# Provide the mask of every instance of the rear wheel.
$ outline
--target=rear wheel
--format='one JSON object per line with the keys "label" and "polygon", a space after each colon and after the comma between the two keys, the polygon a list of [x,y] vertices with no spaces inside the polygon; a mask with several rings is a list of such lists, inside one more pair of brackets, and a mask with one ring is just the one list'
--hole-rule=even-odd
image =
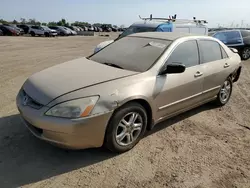
{"label": "rear wheel", "polygon": [[248,60],[250,57],[250,47],[245,47],[241,52],[241,56],[242,60]]}
{"label": "rear wheel", "polygon": [[147,115],[145,110],[140,104],[136,103],[129,103],[122,107],[114,114],[109,123],[105,137],[105,146],[110,150],[114,152],[120,153],[125,152],[131,149],[137,144],[144,134],[146,129],[147,121]]}
{"label": "rear wheel", "polygon": [[31,36],[33,36],[34,38],[35,34],[33,31],[32,31],[30,32]]}
{"label": "rear wheel", "polygon": [[224,106],[229,100],[231,96],[232,92],[233,82],[232,84],[232,80],[229,76],[229,78],[227,78],[223,84],[217,96],[216,100],[216,104],[220,106]]}

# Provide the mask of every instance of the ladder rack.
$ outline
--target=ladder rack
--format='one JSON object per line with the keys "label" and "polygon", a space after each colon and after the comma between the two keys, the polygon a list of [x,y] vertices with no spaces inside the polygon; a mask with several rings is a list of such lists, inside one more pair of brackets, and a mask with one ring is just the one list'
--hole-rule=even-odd
{"label": "ladder rack", "polygon": [[152,13],[149,18],[142,18],[139,14],[139,18],[145,21],[150,20],[150,21],[153,20],[163,21],[170,22],[185,23],[192,23],[201,24],[205,24],[209,23],[205,20],[197,20],[196,17],[192,17],[194,18],[192,20],[188,19],[176,19],[176,15],[177,17],[176,13],[174,16],[169,16],[169,18],[153,18],[152,15]]}

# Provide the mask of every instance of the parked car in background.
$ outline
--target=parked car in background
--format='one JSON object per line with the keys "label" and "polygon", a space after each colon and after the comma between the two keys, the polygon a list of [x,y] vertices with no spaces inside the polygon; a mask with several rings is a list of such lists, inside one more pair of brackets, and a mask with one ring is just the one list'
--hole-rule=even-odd
{"label": "parked car in background", "polygon": [[23,29],[25,34],[28,34],[29,30],[29,25],[23,24],[19,24],[16,26],[22,29]]}
{"label": "parked car in background", "polygon": [[54,37],[58,35],[56,30],[50,29],[49,27],[45,26],[40,26],[44,29],[45,33],[45,37],[47,35],[48,36],[46,33],[50,34],[48,35]]}
{"label": "parked car in background", "polygon": [[20,31],[10,26],[2,25],[0,25],[0,29],[2,30],[3,35],[4,35],[7,36],[5,35],[12,36],[19,36],[20,35]]}
{"label": "parked car in background", "polygon": [[0,28],[0,36],[3,36],[3,32]]}
{"label": "parked car in background", "polygon": [[84,31],[84,29],[78,26],[74,26],[76,27],[80,30],[78,31]]}
{"label": "parked car in background", "polygon": [[103,32],[103,31],[101,27],[98,27],[98,32]]}
{"label": "parked car in background", "polygon": [[3,25],[12,27],[13,28],[18,31],[19,31],[20,35],[21,35],[25,34],[23,29],[18,27],[16,26],[18,25],[12,24],[3,24]]}
{"label": "parked car in background", "polygon": [[105,32],[111,32],[112,31],[112,27],[111,29],[110,27],[106,25],[102,25],[101,27],[104,33]]}
{"label": "parked car in background", "polygon": [[77,35],[77,32],[69,28],[65,27],[63,27],[64,29],[70,32],[70,35]]}
{"label": "parked car in background", "polygon": [[114,27],[111,28],[113,32],[117,32],[118,30],[118,28]]}
{"label": "parked car in background", "polygon": [[29,33],[31,36],[46,36],[44,37],[55,36],[56,34],[56,32],[45,26],[30,26]]}
{"label": "parked car in background", "polygon": [[95,31],[95,30],[93,26],[88,26],[88,31]]}
{"label": "parked car in background", "polygon": [[64,27],[60,26],[47,26],[51,29],[56,30],[58,35],[63,36],[67,36],[71,35],[71,32],[70,31],[65,29]]}
{"label": "parked car in background", "polygon": [[231,47],[237,49],[240,56],[241,56],[242,60],[246,60],[250,58],[250,31],[248,30],[221,30],[223,31],[219,31],[212,34],[212,36],[220,40],[229,47]]}
{"label": "parked car in background", "polygon": [[238,54],[233,52],[222,42],[212,37],[177,33],[154,32],[132,34],[116,41],[102,50],[86,58],[81,58],[51,67],[33,75],[25,81],[18,94],[16,100],[17,107],[27,127],[36,137],[64,148],[81,149],[105,146],[112,151],[121,153],[132,149],[144,135],[146,129],[151,129],[158,123],[166,119],[211,101],[214,101],[217,105],[222,106],[228,102],[232,93],[233,83],[239,79],[241,68],[241,60]]}
{"label": "parked car in background", "polygon": [[75,26],[68,26],[66,27],[72,30],[77,32],[81,30],[77,27]]}
{"label": "parked car in background", "polygon": [[[127,29],[121,34],[119,36],[116,40],[118,40],[123,37],[127,36],[131,34],[143,32],[180,32],[198,34],[204,35],[208,35],[208,29],[206,20],[196,20],[198,19],[194,18],[191,20],[184,20],[184,22],[181,18],[180,20],[176,19],[176,14],[174,19],[166,18],[153,18],[151,14],[150,18],[142,18],[141,17],[142,21],[136,22],[134,23]],[[94,48],[94,52],[96,52],[113,42],[115,41],[113,40],[108,40],[110,41],[105,41],[97,45],[95,49]],[[107,25],[103,25],[104,29],[104,31],[106,31],[108,27]]]}

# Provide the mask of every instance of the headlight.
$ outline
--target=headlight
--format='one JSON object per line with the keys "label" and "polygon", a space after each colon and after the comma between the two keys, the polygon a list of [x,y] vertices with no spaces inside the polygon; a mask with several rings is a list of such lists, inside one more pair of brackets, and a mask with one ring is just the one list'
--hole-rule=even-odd
{"label": "headlight", "polygon": [[78,118],[85,117],[89,115],[93,109],[96,103],[99,98],[98,96],[92,96],[94,97],[89,97],[85,98],[77,99],[61,103],[56,105],[48,110],[45,114],[45,115],[50,116],[60,117],[67,118]]}

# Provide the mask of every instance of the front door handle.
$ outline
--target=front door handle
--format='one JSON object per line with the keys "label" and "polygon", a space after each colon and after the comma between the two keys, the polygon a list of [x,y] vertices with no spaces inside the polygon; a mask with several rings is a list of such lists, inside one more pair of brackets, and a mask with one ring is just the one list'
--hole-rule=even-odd
{"label": "front door handle", "polygon": [[203,73],[199,71],[197,71],[194,76],[197,77],[199,77],[203,75]]}
{"label": "front door handle", "polygon": [[226,63],[224,64],[224,68],[226,68],[230,66],[230,64]]}

